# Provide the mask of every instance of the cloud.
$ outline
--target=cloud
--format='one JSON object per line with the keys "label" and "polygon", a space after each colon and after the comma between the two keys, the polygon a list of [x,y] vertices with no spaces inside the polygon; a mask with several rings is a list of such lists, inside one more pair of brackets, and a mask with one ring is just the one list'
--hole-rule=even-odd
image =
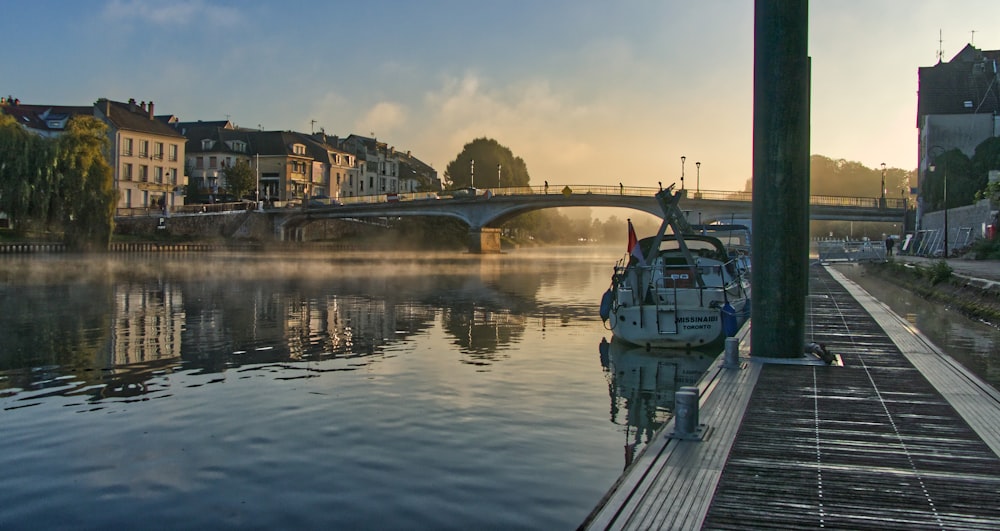
{"label": "cloud", "polygon": [[160,26],[180,26],[192,24],[196,24],[200,27],[210,27],[217,28],[221,26],[230,27],[240,23],[241,15],[239,10],[232,8],[208,4],[201,0],[185,0],[173,2],[155,2],[144,0],[112,0],[105,5],[103,12],[104,17],[116,21],[127,21],[131,20],[148,23]]}
{"label": "cloud", "polygon": [[356,122],[356,129],[360,131],[373,132],[379,135],[386,136],[390,133],[397,131],[406,123],[406,118],[407,114],[405,108],[400,104],[392,102],[380,102],[375,105]]}

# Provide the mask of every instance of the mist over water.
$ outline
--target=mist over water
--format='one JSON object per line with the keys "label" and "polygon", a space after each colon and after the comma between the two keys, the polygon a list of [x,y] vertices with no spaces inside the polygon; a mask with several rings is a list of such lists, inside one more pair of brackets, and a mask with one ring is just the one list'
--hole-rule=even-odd
{"label": "mist over water", "polygon": [[564,528],[577,526],[619,475],[627,452],[637,452],[671,412],[673,390],[704,370],[715,355],[641,351],[602,341],[610,338],[596,311],[621,248],[580,247],[515,251],[501,255],[333,252],[145,254],[100,257],[64,255],[0,257],[0,338],[0,425],[0,468],[0,528],[92,528],[140,520],[171,528]]}

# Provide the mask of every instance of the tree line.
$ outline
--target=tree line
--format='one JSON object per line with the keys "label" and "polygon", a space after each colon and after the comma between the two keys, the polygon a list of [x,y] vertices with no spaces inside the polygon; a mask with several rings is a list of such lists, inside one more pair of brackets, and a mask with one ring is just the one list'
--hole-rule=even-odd
{"label": "tree line", "polygon": [[61,235],[64,243],[72,250],[99,250],[108,248],[114,227],[114,215],[118,197],[113,182],[113,171],[107,161],[109,142],[106,124],[91,116],[78,116],[69,120],[64,134],[54,138],[41,137],[23,130],[12,116],[0,115],[0,212],[4,213],[12,230],[19,237],[38,232]]}

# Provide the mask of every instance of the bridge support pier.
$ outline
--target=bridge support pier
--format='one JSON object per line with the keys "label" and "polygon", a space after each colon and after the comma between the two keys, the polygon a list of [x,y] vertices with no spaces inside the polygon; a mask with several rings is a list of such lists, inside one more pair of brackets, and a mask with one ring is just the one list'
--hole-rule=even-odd
{"label": "bridge support pier", "polygon": [[491,254],[500,253],[501,248],[500,241],[500,229],[496,228],[480,228],[476,229],[470,229],[469,233],[468,248],[471,253],[482,254]]}

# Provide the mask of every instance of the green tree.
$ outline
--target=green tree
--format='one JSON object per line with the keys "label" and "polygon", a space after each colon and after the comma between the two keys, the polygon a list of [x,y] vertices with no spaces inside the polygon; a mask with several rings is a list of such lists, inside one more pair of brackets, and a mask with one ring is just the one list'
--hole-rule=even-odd
{"label": "green tree", "polygon": [[456,158],[446,166],[444,174],[446,186],[451,189],[465,188],[471,186],[482,188],[529,186],[530,178],[524,160],[513,155],[510,149],[500,144],[496,140],[483,137],[466,144]]}
{"label": "green tree", "polygon": [[56,191],[58,209],[64,229],[64,237],[68,247],[79,250],[107,250],[114,227],[114,216],[118,195],[113,182],[113,171],[106,158],[109,146],[107,126],[98,119],[88,116],[78,116],[69,120],[65,133],[58,138],[58,151],[57,166],[60,179]]}
{"label": "green tree", "polygon": [[12,117],[0,114],[0,211],[5,212],[16,233],[23,234],[34,225],[44,225],[48,220],[55,175],[55,147],[52,141],[29,133],[19,126]]}
{"label": "green tree", "polygon": [[223,172],[226,180],[228,193],[234,195],[238,200],[255,187],[256,181],[256,175],[248,162],[244,160],[237,160],[234,164],[224,169]]}

